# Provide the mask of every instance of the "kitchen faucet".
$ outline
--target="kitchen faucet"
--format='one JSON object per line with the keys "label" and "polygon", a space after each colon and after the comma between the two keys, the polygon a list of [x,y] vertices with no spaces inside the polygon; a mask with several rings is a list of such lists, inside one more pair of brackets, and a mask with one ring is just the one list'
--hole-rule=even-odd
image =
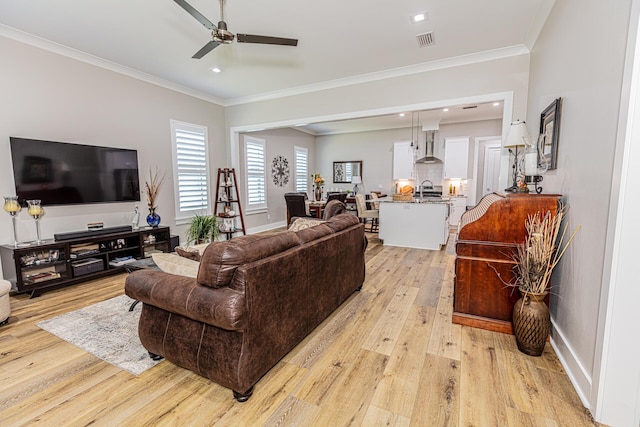
{"label": "kitchen faucet", "polygon": [[424,193],[423,189],[424,187],[424,183],[428,182],[430,183],[430,187],[433,188],[433,183],[431,180],[427,179],[420,183],[420,200],[423,201],[424,197]]}

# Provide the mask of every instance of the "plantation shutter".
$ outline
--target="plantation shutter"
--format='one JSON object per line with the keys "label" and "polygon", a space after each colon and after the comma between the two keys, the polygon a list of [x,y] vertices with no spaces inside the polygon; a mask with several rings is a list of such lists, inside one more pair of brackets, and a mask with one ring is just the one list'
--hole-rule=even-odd
{"label": "plantation shutter", "polygon": [[210,214],[211,210],[209,194],[210,190],[209,180],[207,127],[172,121],[172,128],[174,151],[174,184],[176,196],[176,218],[182,218],[193,217],[196,213],[203,214]]}
{"label": "plantation shutter", "polygon": [[247,137],[245,140],[245,156],[247,184],[247,210],[266,208],[266,188],[265,141]]}
{"label": "plantation shutter", "polygon": [[308,177],[310,176],[308,170],[308,151],[306,148],[298,147],[294,147],[295,155],[295,192],[308,192]]}

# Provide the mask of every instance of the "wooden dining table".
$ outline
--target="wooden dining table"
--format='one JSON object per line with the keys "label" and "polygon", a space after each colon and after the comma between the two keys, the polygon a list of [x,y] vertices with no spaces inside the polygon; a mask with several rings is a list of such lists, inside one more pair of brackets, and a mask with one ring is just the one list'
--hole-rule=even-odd
{"label": "wooden dining table", "polygon": [[326,204],[326,200],[316,201],[307,200],[306,199],[305,204],[308,216],[309,215],[311,215],[312,211],[316,218],[322,218],[323,207],[324,208]]}

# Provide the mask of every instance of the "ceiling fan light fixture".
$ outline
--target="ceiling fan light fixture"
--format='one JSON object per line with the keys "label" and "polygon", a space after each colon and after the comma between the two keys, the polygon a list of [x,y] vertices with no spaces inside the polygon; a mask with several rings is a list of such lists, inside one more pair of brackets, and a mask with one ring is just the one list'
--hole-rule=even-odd
{"label": "ceiling fan light fixture", "polygon": [[192,58],[199,59],[210,52],[221,44],[229,44],[236,40],[240,43],[251,43],[286,46],[297,46],[299,40],[287,38],[257,35],[241,34],[236,35],[227,30],[227,25],[224,19],[224,0],[220,0],[220,20],[217,27],[208,19],[198,11],[185,0],[173,0],[182,8],[204,26],[211,31],[212,40],[203,46]]}
{"label": "ceiling fan light fixture", "polygon": [[[226,29],[226,24],[223,22],[218,22],[219,28],[215,31],[212,32],[212,37],[214,41],[224,44],[228,44],[232,43],[235,38],[235,35],[227,30]],[[220,25],[224,23],[224,28]]]}

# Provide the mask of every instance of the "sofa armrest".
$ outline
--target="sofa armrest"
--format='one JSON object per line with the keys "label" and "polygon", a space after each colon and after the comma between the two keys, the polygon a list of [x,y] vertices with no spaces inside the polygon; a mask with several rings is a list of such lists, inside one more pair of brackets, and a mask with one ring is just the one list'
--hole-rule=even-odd
{"label": "sofa armrest", "polygon": [[198,284],[195,278],[188,277],[150,270],[142,270],[131,273],[127,278],[125,284],[125,293],[130,297],[170,312],[228,330],[243,330],[247,324],[247,313],[244,293],[228,287],[212,288]]}

